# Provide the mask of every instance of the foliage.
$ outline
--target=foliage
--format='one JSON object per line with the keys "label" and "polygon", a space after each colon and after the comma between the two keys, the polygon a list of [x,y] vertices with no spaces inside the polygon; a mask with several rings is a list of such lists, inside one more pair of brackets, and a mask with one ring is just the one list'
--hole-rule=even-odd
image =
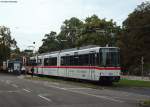
{"label": "foliage", "polygon": [[[142,55],[144,57],[144,61],[145,65],[150,64],[150,54],[148,54],[150,51],[149,49],[150,45],[150,2],[145,2],[138,6],[128,17],[123,23],[123,31],[121,36],[120,36],[118,44],[122,50],[122,55],[123,63],[125,67],[129,68],[130,74],[134,74],[141,75],[141,65],[141,59]],[[150,69],[145,67],[145,72],[146,70],[146,69]]]}
{"label": "foliage", "polygon": [[11,51],[10,59],[16,60],[17,59],[21,59],[21,53],[19,48],[17,47],[16,49],[12,50]]}
{"label": "foliage", "polygon": [[1,65],[3,60],[4,61],[10,57],[11,51],[11,47],[16,47],[17,42],[15,41],[16,40],[11,38],[11,34],[10,29],[4,26],[0,26],[0,63]]}
{"label": "foliage", "polygon": [[42,46],[39,48],[39,52],[41,53],[46,52],[55,51],[59,49],[58,47],[58,43],[56,39],[56,37],[57,33],[53,31],[52,30],[49,34],[45,34],[45,39],[42,40],[43,42]]}
{"label": "foliage", "polygon": [[150,98],[149,100],[145,100],[143,103],[143,107],[149,107],[150,105]]}
{"label": "foliage", "polygon": [[113,22],[113,20],[106,21],[105,19],[100,19],[98,16],[94,15],[90,17],[88,17],[84,20],[86,21],[81,21],[81,20],[75,17],[70,18],[69,20],[65,20],[62,26],[61,25],[61,30],[59,34],[57,36],[56,32],[53,36],[53,31],[49,34],[45,34],[46,38],[41,41],[43,41],[43,45],[39,48],[39,51],[40,53],[53,51],[58,50],[66,49],[67,48],[71,48],[88,45],[95,45],[106,46],[107,44],[111,46],[115,46],[117,42],[117,35],[118,35],[120,31],[120,27],[115,24],[115,22]]}
{"label": "foliage", "polygon": [[73,17],[71,19],[67,20],[66,19],[61,27],[61,31],[58,36],[57,38],[59,42],[62,46],[60,47],[63,49],[68,48],[72,48],[76,47],[77,42],[79,37],[80,37],[81,33],[80,29],[81,30],[83,26],[83,22],[77,18]]}
{"label": "foliage", "polygon": [[120,27],[115,24],[115,22],[113,22],[113,20],[106,21],[106,19],[100,19],[98,16],[94,15],[90,17],[87,17],[85,20],[84,27],[82,33],[82,34],[79,39],[78,41],[78,45],[80,46],[85,45],[95,45],[104,46],[108,45],[111,46],[115,46],[117,42],[117,35],[118,35],[120,31]]}

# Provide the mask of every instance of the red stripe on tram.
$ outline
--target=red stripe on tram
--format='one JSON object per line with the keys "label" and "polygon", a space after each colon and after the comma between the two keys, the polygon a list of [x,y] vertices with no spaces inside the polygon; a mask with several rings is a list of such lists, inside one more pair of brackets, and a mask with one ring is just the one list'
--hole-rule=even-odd
{"label": "red stripe on tram", "polygon": [[103,67],[89,66],[35,66],[35,68],[66,68],[79,69],[91,69],[104,70],[121,70],[121,68],[119,67]]}

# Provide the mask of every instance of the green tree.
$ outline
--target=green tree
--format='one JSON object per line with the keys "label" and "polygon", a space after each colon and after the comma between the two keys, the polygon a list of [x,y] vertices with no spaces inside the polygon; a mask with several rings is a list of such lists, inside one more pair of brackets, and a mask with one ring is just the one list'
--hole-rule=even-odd
{"label": "green tree", "polygon": [[82,33],[79,39],[78,40],[78,44],[79,46],[88,45],[97,45],[104,46],[108,45],[111,46],[115,46],[117,42],[117,36],[120,31],[120,27],[116,25],[116,23],[112,20],[106,21],[105,19],[101,19],[97,16],[95,15],[90,16],[92,17],[87,17],[85,20],[84,26],[82,32]]}
{"label": "green tree", "polygon": [[112,21],[114,20],[107,21],[104,19],[99,19],[99,17],[95,15],[92,16],[87,18],[86,17],[85,21],[82,21],[75,17],[73,17],[68,20],[66,20],[64,21],[62,27],[61,25],[61,30],[59,34],[58,35],[55,33],[45,34],[46,38],[41,41],[43,41],[43,45],[39,48],[39,52],[41,53],[43,52],[47,52],[51,51],[60,50],[68,48],[73,48],[88,45],[95,45],[106,46],[107,44],[113,46],[115,46],[117,42],[117,35],[118,35],[120,31],[120,27],[115,24],[116,23]]}
{"label": "green tree", "polygon": [[[83,27],[83,22],[77,18],[75,17],[70,18],[72,19],[67,20],[66,19],[61,27],[61,32],[59,34],[57,38],[59,42],[60,43],[64,46],[62,47],[63,49],[66,48],[72,48],[76,47],[78,39],[79,38],[81,34],[81,30]],[[65,41],[65,42],[62,41],[66,40]]]}
{"label": "green tree", "polygon": [[45,39],[42,40],[43,42],[42,46],[39,48],[39,53],[49,52],[59,50],[58,43],[56,37],[57,37],[57,33],[53,31],[52,30],[49,34],[45,34]]}
{"label": "green tree", "polygon": [[[121,36],[120,37],[119,47],[120,46],[122,50],[122,55],[124,66],[128,68],[130,72],[130,74],[134,74],[141,75],[141,57],[143,56],[144,58],[145,66],[148,66],[150,65],[150,54],[148,54],[150,51],[149,49],[150,45],[150,2],[143,2],[141,5],[137,6],[137,7],[128,17],[123,23],[123,31]],[[150,68],[146,67],[145,68],[145,70]]]}
{"label": "green tree", "polygon": [[10,58],[11,51],[11,47],[16,47],[17,42],[15,41],[16,40],[11,38],[11,34],[10,29],[4,26],[0,26],[0,64],[2,64],[2,62],[9,58]]}

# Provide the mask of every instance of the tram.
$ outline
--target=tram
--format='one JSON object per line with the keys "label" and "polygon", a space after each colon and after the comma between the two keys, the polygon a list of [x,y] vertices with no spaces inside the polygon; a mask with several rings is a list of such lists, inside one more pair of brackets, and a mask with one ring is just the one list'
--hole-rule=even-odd
{"label": "tram", "polygon": [[87,80],[95,81],[110,82],[118,82],[120,79],[121,68],[120,67],[120,49],[117,47],[108,47],[90,46],[86,46],[88,47],[84,47],[69,49],[53,52],[40,54],[35,56],[31,57],[29,62],[31,66],[34,66],[34,74],[41,75],[55,76],[60,77],[71,78]]}

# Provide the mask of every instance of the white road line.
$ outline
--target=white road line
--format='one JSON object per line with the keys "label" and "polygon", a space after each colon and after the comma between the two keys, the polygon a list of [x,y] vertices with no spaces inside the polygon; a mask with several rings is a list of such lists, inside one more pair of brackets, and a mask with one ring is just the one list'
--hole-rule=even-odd
{"label": "white road line", "polygon": [[25,91],[29,93],[30,91],[31,93],[31,91],[27,89],[22,89]]}
{"label": "white road line", "polygon": [[42,98],[47,101],[52,102],[52,100],[41,95],[37,95],[41,98]]}
{"label": "white road line", "polygon": [[64,88],[66,89],[70,89],[77,90],[80,89],[78,90],[83,89],[92,89],[90,88]]}
{"label": "white road line", "polygon": [[20,91],[18,90],[14,91],[0,91],[0,93],[16,93]]}
{"label": "white road line", "polygon": [[12,84],[13,87],[17,88],[19,87],[15,84]]}
{"label": "white road line", "polygon": [[67,89],[68,88],[62,88],[55,86],[50,85],[49,87],[55,88],[68,91],[71,92],[72,92],[76,93],[90,96],[98,98],[105,99],[116,102],[123,103],[125,101],[118,100],[112,97],[104,96],[91,94],[83,92],[76,91]]}
{"label": "white road line", "polygon": [[6,80],[6,83],[9,84],[13,82],[14,81],[8,80]]}
{"label": "white road line", "polygon": [[20,92],[18,91],[8,91],[6,92],[13,93]]}

